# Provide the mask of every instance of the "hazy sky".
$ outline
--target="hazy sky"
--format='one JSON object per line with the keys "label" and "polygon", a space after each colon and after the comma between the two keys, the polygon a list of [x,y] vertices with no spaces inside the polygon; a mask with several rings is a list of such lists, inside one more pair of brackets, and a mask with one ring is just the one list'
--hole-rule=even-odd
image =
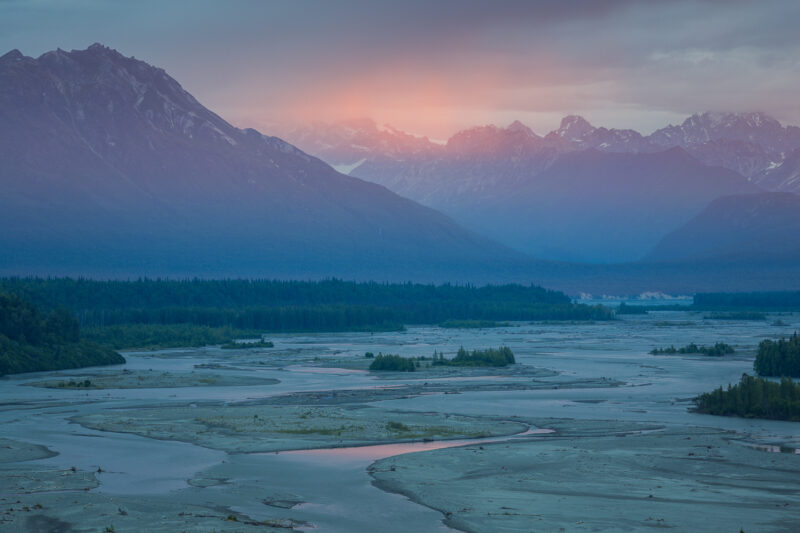
{"label": "hazy sky", "polygon": [[636,128],[645,133],[699,110],[766,111],[783,122],[800,123],[800,0],[523,0],[519,1],[419,0],[386,1],[150,0],[0,0],[0,53],[16,48],[33,57],[55,48],[83,48],[96,41],[165,69],[204,104],[238,126],[256,126],[268,133],[276,121],[370,117],[416,133],[442,139],[461,127],[489,123],[504,125],[518,118],[540,133],[553,129],[564,114],[579,113],[601,125]]}

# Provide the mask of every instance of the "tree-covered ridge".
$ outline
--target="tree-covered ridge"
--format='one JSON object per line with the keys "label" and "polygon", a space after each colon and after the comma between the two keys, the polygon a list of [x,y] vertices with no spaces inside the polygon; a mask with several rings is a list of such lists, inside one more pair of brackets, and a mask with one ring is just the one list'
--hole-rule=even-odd
{"label": "tree-covered ridge", "polygon": [[768,340],[764,340],[760,342],[758,352],[754,364],[754,369],[759,375],[779,377],[786,376],[797,378],[800,377],[800,338],[796,331],[789,339],[783,338],[776,341]]}
{"label": "tree-covered ridge", "polygon": [[369,283],[340,281],[199,280],[179,281],[168,280],[98,281],[77,279],[0,278],[0,287],[19,293],[46,308],[69,307],[84,326],[105,326],[125,324],[190,324],[215,328],[230,328],[268,332],[395,330],[406,324],[435,324],[450,320],[601,320],[613,318],[613,313],[605,307],[574,304],[563,293],[527,285],[476,286]]}
{"label": "tree-covered ridge", "polygon": [[733,347],[723,342],[718,342],[711,346],[699,345],[692,343],[680,348],[676,348],[672,346],[665,348],[656,348],[650,351],[650,354],[655,355],[691,354],[698,354],[712,356],[721,356],[734,353],[735,351]]}
{"label": "tree-covered ridge", "polygon": [[725,390],[721,387],[709,393],[705,393],[694,399],[697,412],[716,415],[727,415],[797,421],[800,420],[800,384],[794,382],[786,376],[778,383],[759,377],[754,377],[744,374],[738,384],[730,386]]}
{"label": "tree-covered ridge", "polygon": [[71,313],[62,308],[51,311],[46,317],[42,317],[39,310],[31,303],[14,294],[0,294],[0,333],[10,340],[33,345],[50,344],[55,344],[67,342],[77,342],[79,338],[79,326],[78,322]]}
{"label": "tree-covered ridge", "polygon": [[109,364],[120,364],[125,362],[124,358],[112,350],[94,344],[81,341],[78,321],[70,312],[63,309],[54,309],[44,317],[36,306],[16,295],[0,294],[0,375],[16,373],[73,368]]}

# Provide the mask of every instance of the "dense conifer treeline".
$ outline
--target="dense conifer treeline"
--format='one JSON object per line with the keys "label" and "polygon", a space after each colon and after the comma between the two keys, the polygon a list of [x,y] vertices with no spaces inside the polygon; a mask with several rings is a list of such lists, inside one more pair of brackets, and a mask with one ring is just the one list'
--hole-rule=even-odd
{"label": "dense conifer treeline", "polygon": [[80,279],[0,278],[0,290],[20,294],[46,309],[66,307],[73,311],[83,326],[107,326],[125,324],[191,324],[216,328],[228,327],[237,329],[279,332],[376,330],[399,329],[404,324],[431,324],[453,319],[488,320],[602,320],[613,318],[613,313],[605,307],[574,304],[562,293],[535,286],[509,285],[479,287],[448,285],[361,283],[331,280],[313,282],[256,280],[167,280],[99,281]]}
{"label": "dense conifer treeline", "polygon": [[615,311],[617,315],[641,315],[648,314],[648,310],[645,306],[637,305],[628,305],[624,302],[621,302]]}
{"label": "dense conifer treeline", "polygon": [[705,393],[695,398],[696,411],[703,413],[717,415],[728,415],[786,420],[800,420],[800,384],[794,382],[786,376],[778,383],[759,377],[754,377],[744,374],[738,384],[730,386],[725,390],[721,387],[709,393]]}
{"label": "dense conifer treeline", "polygon": [[694,295],[693,307],[701,309],[733,309],[737,308],[744,309],[775,310],[800,310],[800,291],[777,291],[771,292],[729,293],[698,293]]}
{"label": "dense conifer treeline", "polygon": [[800,339],[796,331],[792,336],[787,339],[782,338],[776,341],[768,340],[763,340],[759,345],[759,349],[754,364],[754,369],[759,375],[766,376],[781,377],[786,376],[796,378],[800,377]]}
{"label": "dense conifer treeline", "polygon": [[120,364],[126,361],[113,350],[80,340],[80,330],[78,322],[70,312],[60,308],[52,310],[45,317],[31,302],[21,299],[18,295],[0,294],[0,375],[47,370],[54,370],[108,364]]}
{"label": "dense conifer treeline", "polygon": [[182,347],[196,347],[227,343],[233,339],[253,335],[258,333],[226,327],[213,327],[190,324],[123,324],[103,327],[92,327],[83,329],[83,338],[116,349],[135,349],[139,348],[158,349]]}

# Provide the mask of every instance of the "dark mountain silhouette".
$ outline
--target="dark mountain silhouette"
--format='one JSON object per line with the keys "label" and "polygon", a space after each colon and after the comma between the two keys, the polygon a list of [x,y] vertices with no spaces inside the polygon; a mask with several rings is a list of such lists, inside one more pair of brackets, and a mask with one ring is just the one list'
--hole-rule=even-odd
{"label": "dark mountain silhouette", "polygon": [[756,263],[797,262],[800,258],[800,196],[789,193],[772,192],[758,194],[727,196],[716,199],[685,225],[663,238],[655,248],[645,257],[646,261],[680,262],[685,261],[747,262]]}
{"label": "dark mountain silhouette", "polygon": [[164,71],[95,43],[86,50],[49,52],[35,59],[14,51],[0,57],[0,222],[2,226],[0,271],[20,273],[67,273],[109,275],[224,275],[301,277],[328,275],[382,279],[471,279],[502,276],[529,263],[523,256],[468,232],[443,215],[399,196],[377,185],[339,174],[326,164],[276,137],[268,137],[252,129],[238,130],[200,104]]}
{"label": "dark mountain silhouette", "polygon": [[667,151],[649,154],[602,153],[593,149],[564,155],[547,170],[504,197],[500,196],[488,203],[454,215],[465,223],[471,219],[476,221],[472,228],[480,227],[487,235],[502,239],[505,243],[541,257],[553,257],[576,261],[622,262],[637,260],[666,234],[686,222],[712,200],[722,195],[753,192],[759,189],[737,174],[721,167],[706,167],[679,147]]}

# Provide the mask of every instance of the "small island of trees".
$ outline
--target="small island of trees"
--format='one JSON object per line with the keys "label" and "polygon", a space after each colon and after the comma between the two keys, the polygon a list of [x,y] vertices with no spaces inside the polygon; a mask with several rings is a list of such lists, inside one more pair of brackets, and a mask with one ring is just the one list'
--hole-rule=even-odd
{"label": "small island of trees", "polygon": [[[738,384],[728,386],[727,391],[721,387],[709,393],[703,394],[694,399],[697,412],[710,414],[798,421],[800,417],[800,383],[794,383],[790,377],[800,377],[800,338],[796,332],[790,337],[775,341],[765,340],[760,343],[758,353],[754,363],[754,368],[760,376],[755,377],[744,374]],[[772,381],[761,376],[781,377],[780,382]]]}
{"label": "small island of trees", "polygon": [[711,346],[699,345],[692,343],[678,349],[674,345],[666,348],[656,348],[648,352],[653,355],[695,354],[711,356],[721,356],[734,353],[735,351],[733,347],[723,342],[718,342]]}
{"label": "small island of trees", "polygon": [[515,356],[509,347],[504,347],[469,351],[462,347],[458,351],[455,357],[447,360],[442,353],[435,351],[430,361],[424,356],[416,358],[412,357],[404,357],[397,355],[385,355],[381,353],[374,355],[370,352],[365,353],[365,357],[373,359],[369,367],[370,371],[393,371],[410,372],[414,371],[424,362],[428,366],[494,367],[504,367],[515,363]]}
{"label": "small island of trees", "polygon": [[768,340],[763,340],[759,345],[758,353],[754,363],[754,369],[759,375],[776,377],[785,376],[796,378],[800,377],[800,338],[796,331],[792,336],[787,339],[783,338],[776,341]]}
{"label": "small island of trees", "polygon": [[240,341],[232,340],[226,343],[220,345],[220,349],[239,349],[262,348],[274,348],[274,343],[270,341],[267,341],[263,339],[245,340]]}
{"label": "small island of trees", "polygon": [[744,374],[738,384],[728,386],[727,391],[721,387],[709,393],[705,393],[694,399],[697,412],[708,414],[775,419],[783,420],[800,421],[800,384],[794,382],[788,377],[783,377],[779,383],[765,379]]}
{"label": "small island of trees", "polygon": [[462,345],[459,349],[455,357],[451,359],[446,359],[442,353],[434,352],[432,363],[433,366],[474,366],[503,367],[511,364],[515,364],[515,358],[513,353],[510,348],[504,346],[496,349],[492,348],[484,350],[479,350],[467,351]]}
{"label": "small island of trees", "polygon": [[377,356],[374,356],[373,360],[369,367],[369,371],[388,371],[411,372],[415,371],[415,362],[413,358],[408,358],[397,355],[379,353]]}

